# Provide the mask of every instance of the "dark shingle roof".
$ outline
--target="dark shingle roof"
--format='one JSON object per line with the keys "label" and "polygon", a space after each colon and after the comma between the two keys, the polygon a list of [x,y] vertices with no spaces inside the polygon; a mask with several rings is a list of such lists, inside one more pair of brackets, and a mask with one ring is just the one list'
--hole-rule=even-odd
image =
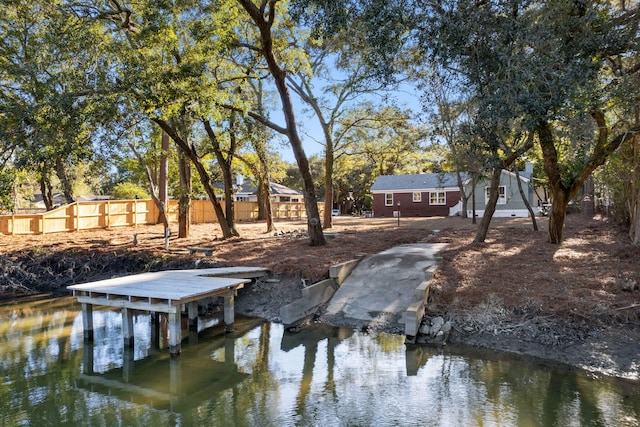
{"label": "dark shingle roof", "polygon": [[[457,187],[457,178],[455,173],[432,173],[430,174],[396,175],[391,175],[379,176],[371,187],[371,191],[407,190],[415,190],[438,189],[448,187]],[[463,175],[463,181],[467,177]]]}

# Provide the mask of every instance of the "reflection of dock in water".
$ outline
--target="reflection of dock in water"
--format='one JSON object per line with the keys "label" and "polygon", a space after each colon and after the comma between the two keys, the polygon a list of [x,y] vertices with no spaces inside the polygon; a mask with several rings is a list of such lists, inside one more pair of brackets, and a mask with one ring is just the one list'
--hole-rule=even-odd
{"label": "reflection of dock in water", "polygon": [[191,360],[184,358],[171,358],[167,355],[157,358],[140,360],[133,362],[128,366],[132,369],[127,373],[127,367],[117,368],[102,374],[81,374],[79,378],[79,386],[95,392],[114,397],[124,401],[148,405],[157,409],[165,409],[172,410],[175,404],[179,404],[182,412],[185,408],[194,407],[229,388],[236,386],[250,375],[238,372],[236,363],[210,360],[203,364],[203,359]]}
{"label": "reflection of dock in water", "polygon": [[[238,385],[251,375],[239,371],[235,359],[235,347],[236,339],[263,322],[258,319],[243,319],[237,323],[238,329],[234,334],[220,334],[200,344],[190,345],[185,348],[182,357],[176,358],[165,352],[158,352],[139,360],[133,360],[133,351],[125,349],[122,367],[114,368],[102,373],[94,372],[94,357],[96,346],[86,342],[83,351],[83,371],[79,377],[78,386],[89,391],[116,398],[122,401],[145,405],[156,409],[174,411],[181,413],[198,406],[212,397]],[[213,352],[224,347],[224,361],[213,360],[211,356]]]}

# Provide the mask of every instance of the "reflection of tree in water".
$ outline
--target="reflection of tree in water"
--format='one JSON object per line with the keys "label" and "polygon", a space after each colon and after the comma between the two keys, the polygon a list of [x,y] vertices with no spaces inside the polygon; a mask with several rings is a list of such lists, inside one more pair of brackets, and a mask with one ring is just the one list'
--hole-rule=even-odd
{"label": "reflection of tree in water", "polygon": [[[185,346],[182,356],[175,360],[170,359],[167,351],[151,351],[126,366],[123,362],[121,324],[118,314],[104,312],[97,350],[83,344],[79,307],[52,303],[0,309],[0,406],[0,425],[63,425],[67,424],[132,425],[261,425],[361,424],[409,419],[429,425],[452,423],[465,424],[562,425],[574,423],[584,425],[629,425],[637,423],[640,406],[638,385],[603,379],[595,380],[578,371],[567,372],[559,367],[542,366],[528,359],[514,359],[494,353],[451,348],[405,347],[403,337],[384,334],[367,334],[319,325],[311,325],[298,334],[285,334],[283,326],[254,319],[237,322],[235,334],[225,334],[222,328],[209,328],[200,333],[199,342]],[[94,378],[82,373],[84,353],[105,359],[89,365],[99,367],[112,366],[104,373],[92,374]],[[159,397],[167,395],[171,399],[168,404]]]}

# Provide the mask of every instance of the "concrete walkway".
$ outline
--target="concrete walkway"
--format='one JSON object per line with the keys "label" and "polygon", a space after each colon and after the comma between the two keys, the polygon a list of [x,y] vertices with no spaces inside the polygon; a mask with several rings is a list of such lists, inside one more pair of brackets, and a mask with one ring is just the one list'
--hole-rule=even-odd
{"label": "concrete walkway", "polygon": [[447,244],[424,244],[403,245],[391,248],[380,253],[364,257],[339,288],[329,303],[323,316],[327,322],[340,326],[364,327],[369,326],[396,326],[405,325],[403,315],[414,300],[415,290],[425,279],[425,271],[436,263],[435,255]]}

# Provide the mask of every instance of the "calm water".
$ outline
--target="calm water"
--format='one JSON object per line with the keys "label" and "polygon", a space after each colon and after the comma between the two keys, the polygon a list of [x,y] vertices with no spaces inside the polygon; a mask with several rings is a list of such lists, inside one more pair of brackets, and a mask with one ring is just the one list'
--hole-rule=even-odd
{"label": "calm water", "polygon": [[0,306],[0,426],[47,426],[70,425],[122,426],[486,426],[635,426],[640,424],[640,384],[592,377],[579,371],[543,365],[535,361],[458,349],[406,348],[402,336],[382,334],[370,335],[320,325],[291,336],[281,326],[252,319],[238,319],[235,334],[225,335],[213,319],[206,329],[184,340],[182,357],[171,359],[167,350],[157,350],[151,337],[148,314],[135,318],[136,346],[132,351],[123,351],[120,314],[113,311],[94,311],[95,345],[84,345],[80,309],[70,297],[10,306]]}

